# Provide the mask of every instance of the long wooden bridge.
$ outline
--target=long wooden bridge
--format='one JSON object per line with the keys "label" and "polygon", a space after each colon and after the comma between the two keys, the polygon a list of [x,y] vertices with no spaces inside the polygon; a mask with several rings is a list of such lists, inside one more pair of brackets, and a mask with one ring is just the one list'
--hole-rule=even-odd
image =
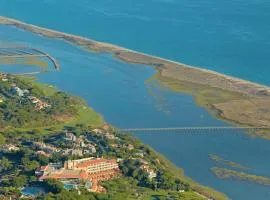
{"label": "long wooden bridge", "polygon": [[60,65],[55,58],[54,58],[47,53],[41,50],[30,47],[24,46],[18,46],[6,45],[4,46],[0,46],[0,59],[2,58],[6,59],[7,58],[22,58],[41,57],[45,57],[49,59],[52,63],[54,66],[56,70],[58,70],[60,69]]}
{"label": "long wooden bridge", "polygon": [[270,132],[270,127],[251,127],[249,126],[241,127],[221,126],[208,126],[204,127],[177,127],[157,128],[126,128],[120,129],[120,132],[135,133],[141,134],[152,133],[175,133],[186,134],[190,134],[195,133],[193,134],[213,133],[229,133],[233,132],[237,133],[242,132],[246,132],[262,130],[269,130]]}

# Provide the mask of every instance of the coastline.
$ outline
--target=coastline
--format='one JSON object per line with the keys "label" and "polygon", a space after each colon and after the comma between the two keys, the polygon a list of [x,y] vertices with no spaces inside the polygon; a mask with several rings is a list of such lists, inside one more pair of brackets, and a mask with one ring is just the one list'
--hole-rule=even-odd
{"label": "coastline", "polygon": [[[234,77],[210,70],[196,67],[166,59],[155,56],[150,55],[115,45],[107,43],[97,41],[83,37],[70,34],[46,28],[41,27],[34,25],[25,23],[21,21],[1,16],[0,17],[0,24],[7,25],[11,25],[21,29],[27,30],[32,32],[38,34],[48,37],[62,39],[81,46],[86,47],[93,51],[110,53],[117,58],[129,63],[133,63],[149,65],[156,67],[161,70],[161,74],[165,77],[172,78],[178,80],[185,81],[189,81],[193,83],[208,85],[213,85],[214,82],[215,87],[231,91],[235,91],[243,93],[248,95],[255,96],[260,95],[260,92],[264,91],[268,95],[270,96],[270,87],[265,85],[260,84]],[[208,80],[202,79],[198,76],[196,81],[193,76],[199,75],[196,73],[199,73],[205,77],[209,78]],[[185,78],[184,75],[188,75]],[[175,75],[176,72],[177,78]],[[160,67],[164,67],[161,69]]]}
{"label": "coastline", "polygon": [[[198,105],[205,107],[212,112],[216,113],[217,118],[227,121],[239,126],[245,126],[270,127],[270,87],[237,78],[206,69],[203,69],[161,58],[145,54],[111,44],[100,42],[90,39],[61,32],[29,24],[13,19],[0,16],[0,24],[14,26],[17,28],[22,29],[47,37],[58,39],[62,39],[74,44],[95,52],[100,52],[109,53],[116,58],[128,63],[132,63],[148,65],[156,68],[160,77],[158,81],[164,83],[168,80],[174,84],[172,85],[185,83],[185,84],[189,89],[191,91],[198,88],[206,88],[208,92],[205,94],[200,94],[196,96],[206,98],[206,101]],[[262,133],[256,135],[270,140],[270,135],[266,130],[266,135]],[[235,96],[236,93],[240,98],[227,98],[227,96],[222,94],[223,92],[230,96]],[[213,99],[217,97],[218,101],[208,101],[207,99],[209,96]],[[181,90],[176,90],[172,87],[167,87],[174,91],[179,92],[184,92]],[[218,91],[220,96],[216,95],[215,91]],[[197,93],[201,93],[198,89]]]}

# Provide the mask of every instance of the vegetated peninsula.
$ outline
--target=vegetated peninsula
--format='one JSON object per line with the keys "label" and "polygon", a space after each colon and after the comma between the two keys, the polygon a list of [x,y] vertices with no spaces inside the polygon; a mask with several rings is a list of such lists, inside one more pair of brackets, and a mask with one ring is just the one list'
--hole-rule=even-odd
{"label": "vegetated peninsula", "polygon": [[230,179],[230,178],[238,180],[251,182],[253,183],[260,184],[268,186],[270,186],[270,178],[261,176],[253,175],[255,174],[250,174],[243,172],[241,172],[233,170],[222,168],[214,167],[212,168],[211,169],[212,173],[214,173],[218,178],[223,179]]}
{"label": "vegetated peninsula", "polygon": [[[49,29],[43,28],[5,17],[0,17],[0,24],[11,25],[48,37],[63,39],[70,42],[84,47],[97,52],[106,52],[110,53],[117,58],[129,63],[135,63],[153,66],[159,71],[154,78],[163,86],[178,92],[184,92],[193,95],[199,105],[205,107],[215,115],[220,118],[231,122],[237,125],[261,127],[270,127],[270,88],[265,86],[236,78],[232,77],[212,71],[194,67],[179,63],[145,54],[110,44],[96,41],[82,37],[72,35]],[[258,135],[265,138],[270,138],[270,133],[269,129],[255,133]]]}
{"label": "vegetated peninsula", "polygon": [[47,199],[91,199],[95,200],[104,199],[177,199],[198,200],[208,198],[226,200],[226,196],[209,188],[201,186],[183,175],[183,171],[177,168],[164,158],[142,142],[126,134],[121,133],[104,122],[101,116],[88,107],[82,99],[67,94],[58,90],[52,86],[35,82],[34,78],[0,73],[0,80],[0,199],[9,199],[28,198]]}

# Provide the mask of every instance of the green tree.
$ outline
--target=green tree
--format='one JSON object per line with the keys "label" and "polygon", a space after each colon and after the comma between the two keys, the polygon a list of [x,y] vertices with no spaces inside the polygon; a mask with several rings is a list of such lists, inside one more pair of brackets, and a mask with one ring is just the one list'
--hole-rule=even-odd
{"label": "green tree", "polygon": [[176,190],[179,191],[180,190],[180,186],[181,182],[180,179],[176,179],[175,182],[176,186]]}
{"label": "green tree", "polygon": [[22,163],[24,167],[24,170],[27,171],[32,171],[38,168],[39,167],[39,163],[38,162],[34,160],[35,161],[31,161],[27,158],[25,157],[23,158],[22,159]]}
{"label": "green tree", "polygon": [[2,170],[9,170],[12,166],[11,162],[5,157],[3,157],[0,161],[0,172],[2,168]]}
{"label": "green tree", "polygon": [[11,183],[13,185],[11,186],[19,187],[19,188],[24,186],[26,184],[27,180],[25,176],[23,175],[19,175],[21,176],[14,177]]}
{"label": "green tree", "polygon": [[44,187],[49,191],[55,194],[58,193],[62,192],[64,190],[64,186],[63,183],[60,182],[56,180],[52,179],[47,179],[49,180],[44,181]]}
{"label": "green tree", "polygon": [[1,133],[0,135],[0,145],[4,144],[5,142],[5,138]]}

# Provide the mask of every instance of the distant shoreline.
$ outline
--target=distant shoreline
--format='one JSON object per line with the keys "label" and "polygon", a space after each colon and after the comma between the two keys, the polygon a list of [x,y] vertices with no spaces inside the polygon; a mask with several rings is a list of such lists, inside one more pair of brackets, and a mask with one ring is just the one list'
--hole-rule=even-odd
{"label": "distant shoreline", "polygon": [[[12,25],[17,27],[23,29],[48,37],[54,38],[63,39],[76,44],[86,47],[92,51],[103,52],[111,53],[117,58],[129,63],[133,63],[149,65],[157,67],[161,71],[161,75],[168,78],[171,78],[182,81],[188,81],[193,83],[206,85],[213,86],[218,88],[241,93],[251,96],[256,96],[262,92],[267,93],[270,97],[270,87],[265,85],[260,84],[234,77],[210,70],[196,67],[166,59],[146,54],[111,44],[97,41],[83,37],[65,33],[57,31],[50,29],[44,28],[6,17],[0,16],[0,24],[7,25]],[[164,66],[161,68],[159,67]]]}

